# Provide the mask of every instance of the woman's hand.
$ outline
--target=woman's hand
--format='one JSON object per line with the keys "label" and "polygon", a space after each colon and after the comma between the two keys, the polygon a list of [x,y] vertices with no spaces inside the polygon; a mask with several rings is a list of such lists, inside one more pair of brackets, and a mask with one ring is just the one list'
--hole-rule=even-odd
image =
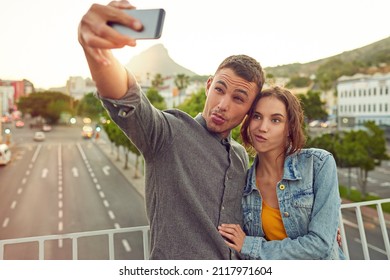
{"label": "woman's hand", "polygon": [[246,235],[238,224],[221,224],[218,228],[219,231],[222,236],[226,238],[226,244],[231,248],[238,252],[240,252],[242,248]]}

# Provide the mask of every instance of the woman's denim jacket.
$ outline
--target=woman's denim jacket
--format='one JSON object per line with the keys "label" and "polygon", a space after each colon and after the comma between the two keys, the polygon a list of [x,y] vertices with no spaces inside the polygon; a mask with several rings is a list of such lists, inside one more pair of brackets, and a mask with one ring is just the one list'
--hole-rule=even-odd
{"label": "woman's denim jacket", "polygon": [[263,259],[267,260],[286,259],[346,259],[336,239],[339,222],[339,213],[340,201],[336,162],[331,154],[324,150],[311,148],[301,150],[300,152],[287,157],[284,164],[284,174],[282,180],[277,184],[276,189],[280,211],[285,229],[288,237],[282,240],[274,241],[267,241],[263,232],[261,219],[262,203],[262,198],[256,187],[256,176],[255,172],[258,161],[257,157],[248,172],[246,185],[243,196],[244,229],[246,236],[241,252],[243,259]]}

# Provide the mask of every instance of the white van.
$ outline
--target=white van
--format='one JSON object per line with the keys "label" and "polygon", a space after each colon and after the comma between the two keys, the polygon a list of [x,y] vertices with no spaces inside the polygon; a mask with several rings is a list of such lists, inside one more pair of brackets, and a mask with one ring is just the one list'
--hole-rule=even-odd
{"label": "white van", "polygon": [[8,146],[9,145],[4,144],[0,144],[0,165],[6,165],[11,159],[11,152]]}

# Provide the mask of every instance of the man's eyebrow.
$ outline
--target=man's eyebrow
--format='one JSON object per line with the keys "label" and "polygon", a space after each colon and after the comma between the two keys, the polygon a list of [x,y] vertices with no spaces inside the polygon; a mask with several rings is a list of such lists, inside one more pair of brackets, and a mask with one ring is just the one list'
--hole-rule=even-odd
{"label": "man's eyebrow", "polygon": [[[237,89],[236,92],[243,94],[247,97],[248,97],[248,92],[246,90],[242,89]],[[227,88],[227,84],[222,80],[219,80],[215,82],[222,85],[226,88]]]}

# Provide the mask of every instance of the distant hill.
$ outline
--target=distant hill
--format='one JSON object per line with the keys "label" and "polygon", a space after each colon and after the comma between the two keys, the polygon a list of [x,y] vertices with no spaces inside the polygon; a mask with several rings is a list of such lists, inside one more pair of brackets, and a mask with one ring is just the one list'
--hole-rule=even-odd
{"label": "distant hill", "polygon": [[184,74],[191,77],[193,76],[197,76],[197,74],[186,68],[178,64],[170,57],[166,48],[162,44],[158,44],[151,47],[138,55],[133,57],[126,65],[136,76],[145,78],[148,73],[151,78],[156,74],[160,74],[164,77],[169,76],[173,76],[179,74]]}
{"label": "distant hill", "polygon": [[277,77],[288,77],[295,76],[301,74],[308,76],[315,73],[319,66],[333,59],[338,59],[346,63],[354,61],[358,61],[363,67],[368,68],[372,66],[379,66],[384,63],[390,66],[390,37],[363,47],[353,50],[344,52],[340,54],[330,57],[307,63],[303,64],[297,63],[290,64],[273,67],[266,67],[265,72],[271,74]]}

